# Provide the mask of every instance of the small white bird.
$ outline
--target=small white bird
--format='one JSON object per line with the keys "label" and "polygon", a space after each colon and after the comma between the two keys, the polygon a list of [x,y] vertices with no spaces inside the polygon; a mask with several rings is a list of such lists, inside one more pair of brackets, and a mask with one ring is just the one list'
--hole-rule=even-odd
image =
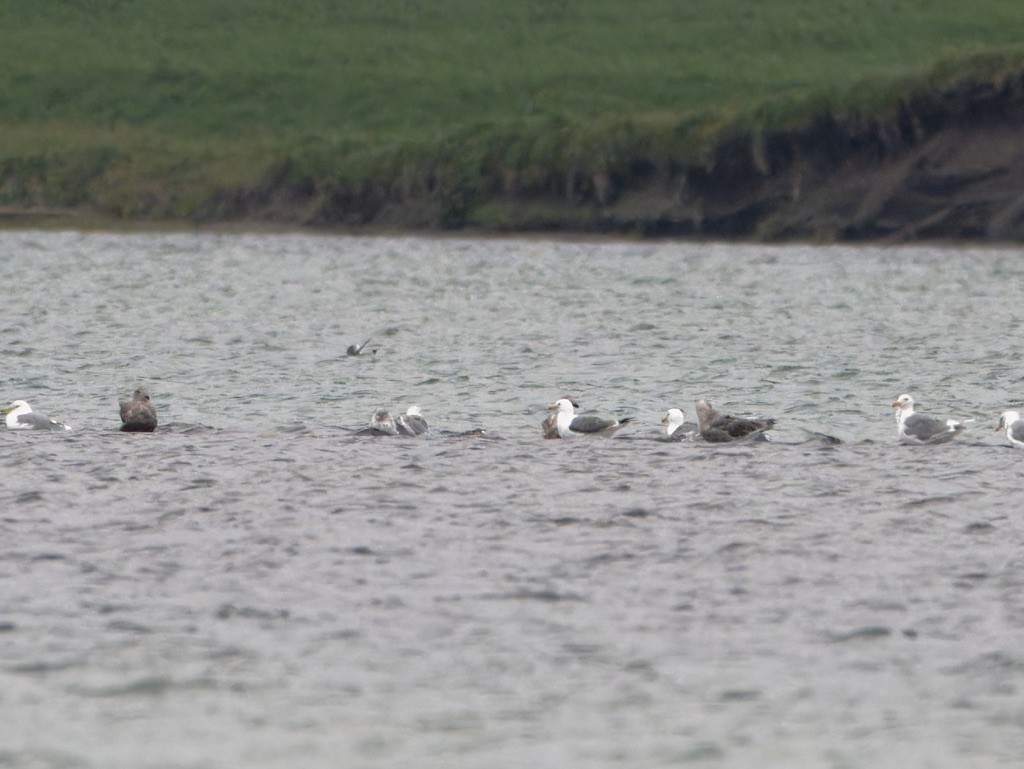
{"label": "small white bird", "polygon": [[621,419],[613,419],[587,415],[575,416],[573,401],[563,398],[546,407],[550,410],[556,410],[556,428],[561,439],[580,436],[602,435],[609,436],[633,420],[631,416]]}
{"label": "small white bird", "polygon": [[696,434],[697,428],[697,424],[686,422],[684,414],[681,409],[675,408],[670,408],[661,419],[661,423],[664,427],[666,436],[678,440],[687,438],[691,438]]}
{"label": "small white bird", "polygon": [[1019,412],[1013,410],[1009,410],[1002,413],[999,423],[994,431],[1005,430],[1006,436],[1011,446],[1018,448],[1024,448],[1024,420],[1022,420]]}
{"label": "small white bird", "polygon": [[10,404],[0,409],[0,413],[5,414],[5,424],[8,429],[64,430],[71,430],[68,425],[35,412],[25,400],[15,400]]}
{"label": "small white bird", "polygon": [[915,400],[908,394],[902,394],[891,406],[897,410],[895,414],[900,442],[907,444],[927,445],[947,443],[965,431],[967,426],[963,423],[952,419],[941,419],[914,412]]}

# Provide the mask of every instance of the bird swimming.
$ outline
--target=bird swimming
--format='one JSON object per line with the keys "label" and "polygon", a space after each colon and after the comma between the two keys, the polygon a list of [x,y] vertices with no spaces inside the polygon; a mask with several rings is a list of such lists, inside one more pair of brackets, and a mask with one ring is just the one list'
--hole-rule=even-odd
{"label": "bird swimming", "polygon": [[995,429],[995,431],[1005,430],[1006,436],[1011,446],[1018,448],[1024,448],[1024,423],[1019,412],[1013,410],[1009,410],[1002,413],[998,426]]}
{"label": "bird swimming", "polygon": [[775,419],[737,417],[716,411],[707,400],[701,399],[694,403],[698,421],[698,434],[707,442],[720,443],[747,440],[768,440],[766,432],[774,426]]}
{"label": "bird swimming", "polygon": [[[347,356],[357,356],[363,354],[363,350],[373,337],[369,338],[360,345],[353,344],[348,346],[346,353]],[[376,349],[370,351],[370,354],[376,354]]]}
{"label": "bird swimming", "polygon": [[130,432],[153,432],[157,426],[157,417],[155,408],[152,403],[147,388],[139,387],[134,392],[130,400],[119,402],[120,417],[122,422],[121,431]]}
{"label": "bird swimming", "polygon": [[421,435],[427,432],[428,428],[427,422],[422,415],[422,411],[419,405],[415,404],[408,407],[405,413],[395,418],[394,422],[399,434],[404,436],[413,437]]}
{"label": "bird swimming", "polygon": [[427,424],[418,405],[412,405],[402,414],[395,418],[387,410],[379,409],[372,415],[367,426],[358,431],[357,434],[368,435],[417,437],[427,432],[428,428]]}
{"label": "bird swimming", "polygon": [[689,423],[685,421],[685,417],[681,409],[675,408],[670,408],[661,419],[661,424],[664,425],[665,435],[676,440],[691,438],[696,434],[698,427],[695,423]]}
{"label": "bird swimming", "polygon": [[25,400],[15,400],[10,404],[0,409],[0,413],[5,414],[5,423],[7,428],[21,430],[27,429],[44,430],[71,430],[68,425],[33,411],[30,405]]}
{"label": "bird swimming", "polygon": [[[546,439],[558,439],[561,437],[558,432],[557,421],[558,413],[551,413],[541,423],[543,437]],[[571,403],[574,408],[581,408],[576,399],[566,394],[562,399],[567,400]]]}
{"label": "bird swimming", "polygon": [[900,442],[905,444],[928,445],[947,443],[965,431],[967,426],[963,423],[952,419],[941,419],[914,412],[915,401],[909,394],[902,394],[891,406],[897,410],[895,414]]}
{"label": "bird swimming", "polygon": [[575,416],[573,401],[563,398],[548,406],[548,410],[556,410],[556,428],[560,438],[600,435],[606,436],[611,435],[624,426],[632,421],[631,416],[620,419],[606,418],[588,415]]}

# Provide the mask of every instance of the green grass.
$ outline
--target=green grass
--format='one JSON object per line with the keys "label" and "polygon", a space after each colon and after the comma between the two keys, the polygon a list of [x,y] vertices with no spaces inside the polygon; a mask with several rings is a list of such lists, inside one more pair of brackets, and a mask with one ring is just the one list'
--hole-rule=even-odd
{"label": "green grass", "polygon": [[[484,172],[547,184],[580,168],[608,170],[630,153],[692,154],[731,126],[760,122],[778,124],[823,107],[879,107],[907,82],[918,82],[945,62],[1012,60],[1024,50],[1024,17],[1019,0],[577,0],[38,0],[0,0],[0,202],[22,202],[27,196],[62,204],[91,200],[125,214],[183,215],[215,187],[256,183],[272,167],[289,160],[294,173],[353,181],[386,174],[415,186],[431,175],[467,185]],[[144,192],[163,201],[155,210],[136,199]]]}

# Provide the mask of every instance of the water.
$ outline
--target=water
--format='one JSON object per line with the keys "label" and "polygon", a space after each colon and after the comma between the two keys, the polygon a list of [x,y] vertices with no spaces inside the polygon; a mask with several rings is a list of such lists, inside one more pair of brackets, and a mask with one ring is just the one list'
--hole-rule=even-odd
{"label": "water", "polygon": [[[1024,402],[1020,366],[1022,255],[1018,250],[898,249],[180,234],[148,235],[9,232],[0,234],[4,354],[1,398],[20,398],[76,427],[69,435],[0,433],[0,767],[795,767],[1018,767],[1024,752],[1024,525],[1018,495],[1023,456],[993,430],[1001,410]],[[658,419],[672,405],[690,417],[699,396],[729,410],[778,418],[772,445],[718,448],[658,441]],[[539,437],[546,404],[567,392],[601,414],[632,415],[637,423],[610,441],[545,441]],[[942,447],[899,447],[890,402],[906,390],[927,410],[977,420],[963,440]],[[425,441],[353,436],[377,407],[402,409],[419,402],[435,432]],[[149,386],[162,423],[156,434],[119,434],[116,401],[140,384]],[[377,355],[347,358],[344,348],[369,336]],[[448,435],[478,428],[483,437]]]}

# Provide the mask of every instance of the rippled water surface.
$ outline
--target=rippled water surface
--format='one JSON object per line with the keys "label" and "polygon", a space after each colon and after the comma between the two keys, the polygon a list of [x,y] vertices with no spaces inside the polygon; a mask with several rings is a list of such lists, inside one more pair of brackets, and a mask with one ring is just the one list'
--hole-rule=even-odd
{"label": "rippled water surface", "polygon": [[[993,430],[1001,410],[1024,403],[1020,357],[1024,252],[1008,250],[890,249],[185,234],[149,235],[7,232],[0,234],[2,401],[22,398],[76,428],[68,434],[0,432],[0,767],[756,767],[1019,767],[1024,751],[1024,520],[1019,497],[1024,455]],[[660,416],[703,396],[726,410],[778,418],[772,444],[722,447],[659,441]],[[962,440],[941,447],[899,447],[889,403],[906,390],[928,411],[977,420]],[[637,420],[611,440],[542,440],[545,405],[568,392],[588,410]],[[433,426],[425,440],[355,436],[378,406],[401,411],[415,401]],[[162,424],[155,434],[120,434],[115,402],[141,383],[150,387]],[[347,357],[344,349],[372,335],[376,355]]]}

